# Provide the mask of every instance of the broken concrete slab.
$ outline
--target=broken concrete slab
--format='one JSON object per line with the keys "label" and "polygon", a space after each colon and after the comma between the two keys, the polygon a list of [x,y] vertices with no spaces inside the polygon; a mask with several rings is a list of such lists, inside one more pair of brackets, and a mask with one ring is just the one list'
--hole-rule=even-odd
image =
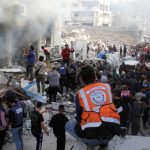
{"label": "broken concrete slab", "polygon": [[[37,90],[36,80],[34,80],[31,82],[28,80],[21,79],[21,87],[30,95],[28,96],[34,97],[40,94]],[[47,87],[46,86],[46,88],[47,88]]]}
{"label": "broken concrete slab", "polygon": [[20,68],[2,68],[4,69],[0,69],[0,71],[8,73],[21,73],[25,71]]}
{"label": "broken concrete slab", "polygon": [[122,138],[117,136],[114,137],[109,143],[108,150],[128,150],[126,149],[131,150],[150,150],[150,137],[137,136],[133,136],[129,135],[127,136]]}
{"label": "broken concrete slab", "polygon": [[8,81],[8,79],[5,74],[1,71],[0,72],[0,84],[2,85],[6,85]]}

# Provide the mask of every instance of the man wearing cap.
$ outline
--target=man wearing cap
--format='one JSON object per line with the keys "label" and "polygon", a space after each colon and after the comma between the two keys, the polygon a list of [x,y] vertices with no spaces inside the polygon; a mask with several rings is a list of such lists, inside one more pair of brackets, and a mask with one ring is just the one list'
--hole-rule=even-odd
{"label": "man wearing cap", "polygon": [[41,48],[44,53],[46,57],[46,60],[50,60],[50,52],[44,47],[46,46],[42,46]]}
{"label": "man wearing cap", "polygon": [[69,44],[66,44],[64,49],[62,49],[62,53],[61,54],[63,58],[63,62],[66,63],[68,64],[66,65],[69,65],[70,53],[73,53],[75,51],[73,49],[71,50],[68,45]]}

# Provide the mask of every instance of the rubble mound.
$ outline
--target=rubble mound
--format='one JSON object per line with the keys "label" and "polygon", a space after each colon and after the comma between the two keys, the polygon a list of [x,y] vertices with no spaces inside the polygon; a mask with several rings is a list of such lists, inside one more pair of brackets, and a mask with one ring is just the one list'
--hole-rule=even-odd
{"label": "rubble mound", "polygon": [[137,42],[137,36],[136,32],[131,30],[120,28],[115,29],[111,28],[107,28],[93,27],[80,27],[76,28],[78,27],[65,26],[64,29],[65,32],[67,33],[71,33],[73,30],[84,31],[85,36],[86,35],[90,35],[89,36],[92,41],[100,39],[100,40],[104,41],[108,41],[109,43],[118,44],[122,44],[135,45]]}

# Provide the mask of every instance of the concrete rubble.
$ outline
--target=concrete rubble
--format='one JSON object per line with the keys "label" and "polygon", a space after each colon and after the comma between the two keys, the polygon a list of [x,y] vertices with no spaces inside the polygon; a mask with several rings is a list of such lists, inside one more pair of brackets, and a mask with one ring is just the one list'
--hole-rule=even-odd
{"label": "concrete rubble", "polygon": [[[118,34],[122,31],[113,33],[114,32],[112,32],[106,35],[101,31],[97,32],[97,31],[96,27],[95,30],[88,28],[81,28],[79,29],[70,29],[70,31],[66,31],[64,30],[62,34],[62,45],[66,45],[64,44],[69,43],[71,44],[74,41],[82,41],[80,40],[86,41],[86,45],[85,48],[89,43],[90,47],[89,58],[85,59],[82,59],[82,63],[84,61],[87,63],[91,63],[91,61],[96,64],[99,61],[103,62],[104,60],[95,57],[95,49],[98,43],[102,45],[113,44],[115,39],[115,44],[119,45],[127,42],[131,44],[135,42],[133,37],[126,34],[127,33],[121,33],[127,36],[121,41],[119,40],[121,35]],[[20,75],[20,83],[22,84],[19,84],[15,78],[10,83],[11,89],[15,85],[20,85],[23,90],[26,92],[26,96],[30,97],[28,105],[29,103],[29,105],[36,100],[37,101],[41,101],[46,104],[47,100],[46,96],[44,96],[41,94],[37,92],[36,82],[35,80],[31,83],[29,83],[29,81],[22,78],[22,75],[25,70],[24,68],[18,68],[6,68],[0,69],[0,85],[5,85],[8,83],[10,75],[14,76],[19,73],[18,78]],[[124,137],[119,137],[115,136],[109,143],[107,150],[134,150],[132,149],[139,150],[150,150],[150,135],[146,133],[147,137],[137,136],[133,136],[129,135]],[[73,102],[72,101],[68,101],[69,97],[67,98],[60,97],[60,101],[56,102],[51,103],[53,104],[46,105],[46,108],[49,108],[50,111],[44,115],[45,121],[47,124],[53,114],[57,113],[58,107],[61,103],[65,105],[65,112],[68,117],[68,118],[73,119],[75,114],[75,106]],[[79,150],[86,150],[88,146],[75,139],[70,135],[66,133],[67,137],[66,150]],[[48,149],[52,150],[56,149],[56,140],[53,134],[51,129],[50,128],[50,133],[49,137],[48,137],[44,135],[43,150],[48,150]],[[109,54],[107,58],[107,62],[110,64],[111,68],[118,68],[121,62],[119,58],[119,54],[120,53],[116,52],[115,53]],[[34,149],[35,145],[35,140],[33,136],[29,133],[24,137],[25,143],[25,150],[27,150]],[[4,149],[7,150],[15,150],[15,147],[13,143],[5,145]],[[80,55],[80,51],[82,48],[81,49],[80,45],[78,49],[76,45],[74,48],[79,51],[79,55]],[[3,88],[0,92],[2,93],[6,90],[7,92],[8,87],[5,87],[5,90]],[[95,150],[98,148],[97,146],[92,149]],[[82,56],[77,56],[80,58],[77,60],[81,60],[80,57]],[[92,35],[93,33],[94,37],[90,35]],[[48,87],[47,84],[46,87]],[[21,94],[23,93],[18,93]]]}
{"label": "concrete rubble", "polygon": [[4,71],[0,71],[0,85],[6,85],[8,81],[8,79],[4,73],[2,72]]}

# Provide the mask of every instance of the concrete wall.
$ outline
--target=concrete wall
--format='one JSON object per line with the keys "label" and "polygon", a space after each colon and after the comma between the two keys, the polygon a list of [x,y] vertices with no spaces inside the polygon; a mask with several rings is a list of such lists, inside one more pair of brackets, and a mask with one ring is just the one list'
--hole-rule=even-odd
{"label": "concrete wall", "polygon": [[4,73],[1,71],[0,72],[0,86],[2,84],[6,84],[8,80]]}

